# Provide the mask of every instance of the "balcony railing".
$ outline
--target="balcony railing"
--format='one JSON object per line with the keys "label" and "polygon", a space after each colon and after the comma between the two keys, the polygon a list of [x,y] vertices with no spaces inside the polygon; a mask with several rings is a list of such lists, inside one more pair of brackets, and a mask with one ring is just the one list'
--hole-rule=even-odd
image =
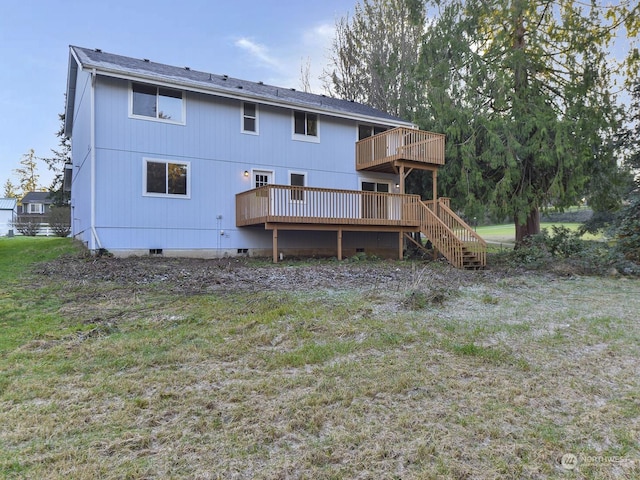
{"label": "balcony railing", "polygon": [[356,170],[374,170],[385,171],[392,168],[394,161],[403,160],[416,164],[433,165],[444,165],[445,155],[445,135],[402,127],[398,127],[356,142]]}
{"label": "balcony railing", "polygon": [[268,185],[236,194],[236,226],[244,226],[271,223],[281,223],[380,226],[417,227],[420,223],[417,213],[420,200],[419,196],[349,190],[340,190],[280,185]]}

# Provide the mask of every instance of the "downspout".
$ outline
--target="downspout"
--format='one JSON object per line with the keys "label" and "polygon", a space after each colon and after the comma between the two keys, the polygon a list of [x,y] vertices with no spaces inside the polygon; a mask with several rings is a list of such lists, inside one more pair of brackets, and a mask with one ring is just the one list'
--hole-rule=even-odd
{"label": "downspout", "polygon": [[91,171],[90,175],[91,191],[91,217],[90,226],[93,237],[91,246],[91,250],[96,250],[96,243],[99,250],[103,248],[99,238],[95,227],[96,219],[96,164],[95,141],[95,95],[96,69],[94,68],[91,73],[91,87],[90,104],[91,110],[90,145],[90,153]]}

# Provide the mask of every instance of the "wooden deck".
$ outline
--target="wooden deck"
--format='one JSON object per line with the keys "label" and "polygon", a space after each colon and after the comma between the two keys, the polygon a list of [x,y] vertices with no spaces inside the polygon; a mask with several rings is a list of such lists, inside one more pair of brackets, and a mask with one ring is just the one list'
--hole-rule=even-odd
{"label": "wooden deck", "polygon": [[399,127],[356,142],[356,170],[378,171],[397,174],[400,165],[410,168],[425,169],[433,170],[445,164],[445,135],[402,127]]}
{"label": "wooden deck", "polygon": [[486,243],[450,209],[448,199],[442,198],[437,201],[422,202],[418,195],[411,195],[279,185],[268,185],[236,194],[236,223],[238,227],[259,225],[273,232],[273,261],[278,262],[278,230],[318,230],[333,231],[337,233],[336,242],[337,258],[342,259],[342,231],[373,231],[398,233],[398,258],[403,256],[403,237],[412,232],[421,232],[456,268],[483,268],[486,264]]}

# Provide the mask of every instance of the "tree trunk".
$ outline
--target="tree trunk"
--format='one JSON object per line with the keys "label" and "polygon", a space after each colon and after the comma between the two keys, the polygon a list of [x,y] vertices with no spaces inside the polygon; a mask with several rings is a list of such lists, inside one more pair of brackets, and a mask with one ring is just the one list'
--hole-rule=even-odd
{"label": "tree trunk", "polygon": [[526,244],[528,236],[539,234],[540,232],[540,215],[538,207],[533,207],[526,219],[524,224],[519,224],[517,216],[515,218],[516,244],[516,248]]}

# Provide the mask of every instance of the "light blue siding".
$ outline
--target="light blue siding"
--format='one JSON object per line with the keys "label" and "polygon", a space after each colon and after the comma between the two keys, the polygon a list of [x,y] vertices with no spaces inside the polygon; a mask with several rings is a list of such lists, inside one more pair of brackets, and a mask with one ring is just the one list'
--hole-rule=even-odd
{"label": "light blue siding", "polygon": [[71,204],[72,208],[72,235],[79,239],[92,248],[91,243],[91,158],[91,74],[79,70],[76,87],[73,133],[71,140],[73,165],[72,172]]}
{"label": "light blue siding", "polygon": [[[292,109],[259,104],[259,136],[241,133],[241,101],[191,92],[186,93],[186,124],[182,125],[130,117],[130,83],[126,80],[98,77],[95,86],[95,148],[96,208],[95,227],[103,247],[110,251],[159,249],[204,250],[271,249],[271,232],[253,228],[236,228],[235,223],[235,194],[252,188],[251,179],[242,175],[245,170],[262,169],[274,171],[274,183],[289,184],[289,171],[305,172],[307,186],[341,189],[360,189],[361,176],[355,170],[355,142],[357,138],[357,122],[319,115],[319,143],[293,140]],[[90,181],[90,75],[79,72],[73,139],[74,176],[72,195],[74,211],[74,232],[89,243],[91,210]],[[143,181],[145,158],[189,163],[190,198],[145,196]],[[335,248],[335,233],[304,233],[286,232],[281,235],[280,247],[302,241],[312,248]],[[383,246],[397,244],[397,234],[350,234],[346,237],[357,248],[359,243]],[[379,174],[373,177],[395,183],[395,176]]]}

